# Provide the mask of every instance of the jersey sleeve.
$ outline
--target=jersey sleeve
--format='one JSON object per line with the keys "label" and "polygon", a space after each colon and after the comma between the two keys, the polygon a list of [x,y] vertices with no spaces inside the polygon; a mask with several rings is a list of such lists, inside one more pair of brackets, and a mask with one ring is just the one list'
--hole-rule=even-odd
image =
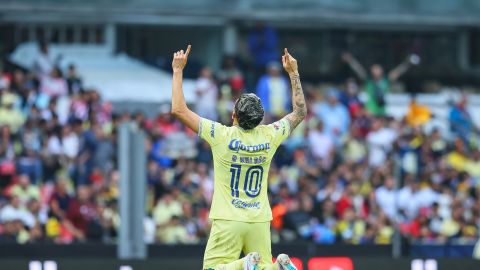
{"label": "jersey sleeve", "polygon": [[214,146],[221,142],[226,130],[226,126],[214,121],[203,118],[201,118],[199,123],[198,136],[203,139],[207,141],[210,145],[210,146]]}
{"label": "jersey sleeve", "polygon": [[267,126],[269,131],[272,135],[273,140],[272,141],[273,144],[278,147],[281,143],[289,137],[290,133],[290,126],[289,122],[285,119],[281,119],[281,120],[275,122]]}

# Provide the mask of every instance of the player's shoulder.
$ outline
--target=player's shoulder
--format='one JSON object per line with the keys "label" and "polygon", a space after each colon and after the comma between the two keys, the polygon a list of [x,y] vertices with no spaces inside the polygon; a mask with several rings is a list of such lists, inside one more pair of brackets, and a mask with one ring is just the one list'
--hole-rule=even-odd
{"label": "player's shoulder", "polygon": [[200,122],[206,125],[210,128],[213,129],[226,129],[230,127],[228,126],[227,126],[217,121],[206,118],[201,118]]}

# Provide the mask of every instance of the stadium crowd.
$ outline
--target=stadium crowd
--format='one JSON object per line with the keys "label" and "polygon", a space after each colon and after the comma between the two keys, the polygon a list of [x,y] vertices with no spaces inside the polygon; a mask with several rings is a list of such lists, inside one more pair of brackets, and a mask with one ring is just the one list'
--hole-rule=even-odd
{"label": "stadium crowd", "polygon": [[[480,222],[480,154],[478,142],[478,130],[466,108],[467,101],[465,97],[451,107],[449,118],[451,131],[445,134],[438,128],[426,134],[421,127],[432,117],[428,108],[412,101],[405,119],[394,119],[386,114],[385,94],[400,74],[392,73],[385,75],[381,66],[374,65],[369,76],[363,69],[357,79],[349,78],[343,84],[325,89],[314,85],[304,84],[309,109],[307,118],[278,150],[269,174],[268,185],[273,214],[272,229],[273,242],[306,240],[318,243],[390,244],[396,228],[408,239],[430,242],[477,239]],[[120,221],[117,207],[119,174],[116,162],[116,131],[121,122],[131,121],[146,131],[148,156],[147,178],[148,192],[147,214],[145,218],[145,240],[149,243],[196,243],[205,241],[209,231],[208,211],[213,191],[212,158],[208,144],[171,117],[169,104],[162,105],[156,118],[148,118],[142,113],[114,113],[110,103],[102,100],[97,91],[83,88],[81,78],[72,64],[65,72],[58,67],[44,44],[32,70],[0,71],[0,243],[28,243],[45,242],[66,243],[90,241],[113,242],[116,238]],[[202,69],[196,83],[197,99],[193,109],[202,116],[230,125],[234,101],[245,87],[245,71],[237,67],[234,57],[225,57],[221,69],[216,73],[207,67]],[[248,38],[253,54],[260,54],[257,70],[266,68],[267,72],[259,77],[256,87],[249,89],[261,96],[266,112],[265,122],[270,122],[282,116],[289,110],[290,88],[279,64],[262,53],[256,42],[256,32]],[[359,64],[347,53],[343,59],[358,72]],[[366,92],[367,101],[363,103],[358,94]]]}

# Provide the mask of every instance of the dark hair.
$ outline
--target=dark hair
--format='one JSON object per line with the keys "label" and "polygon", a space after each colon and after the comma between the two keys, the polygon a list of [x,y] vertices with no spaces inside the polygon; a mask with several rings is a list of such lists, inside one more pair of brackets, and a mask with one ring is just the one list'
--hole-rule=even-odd
{"label": "dark hair", "polygon": [[237,118],[238,123],[241,128],[245,130],[249,130],[255,128],[262,121],[264,114],[264,109],[262,105],[259,97],[254,94],[250,93],[248,94],[243,94],[240,96],[235,104],[234,111]]}

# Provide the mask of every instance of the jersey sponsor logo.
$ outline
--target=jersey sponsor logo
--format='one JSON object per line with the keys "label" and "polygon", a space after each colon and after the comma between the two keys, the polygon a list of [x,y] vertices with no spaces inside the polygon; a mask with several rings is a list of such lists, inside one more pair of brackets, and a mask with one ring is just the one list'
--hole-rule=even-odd
{"label": "jersey sponsor logo", "polygon": [[256,152],[270,149],[270,143],[266,143],[255,145],[247,145],[243,144],[241,140],[236,139],[232,139],[229,144],[229,149],[238,153],[240,150],[248,152]]}
{"label": "jersey sponsor logo", "polygon": [[238,199],[233,199],[231,202],[231,203],[235,208],[246,209],[260,209],[260,202],[246,202],[242,200]]}

